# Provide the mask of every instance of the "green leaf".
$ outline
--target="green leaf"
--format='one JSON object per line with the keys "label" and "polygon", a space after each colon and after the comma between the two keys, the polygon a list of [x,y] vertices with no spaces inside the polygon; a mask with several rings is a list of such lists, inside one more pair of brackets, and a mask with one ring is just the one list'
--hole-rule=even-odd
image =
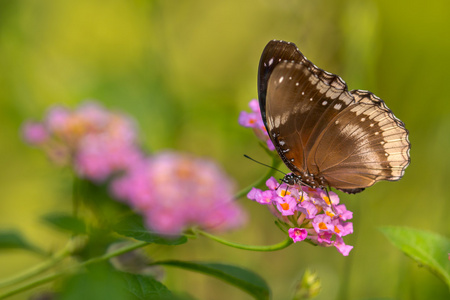
{"label": "green leaf", "polygon": [[122,220],[114,226],[114,230],[118,233],[125,236],[133,238],[137,240],[153,243],[165,245],[177,245],[182,244],[187,242],[187,238],[185,236],[175,237],[173,239],[169,238],[166,238],[149,231],[148,229],[144,227],[141,216],[135,215],[134,216],[126,218]]}
{"label": "green leaf", "polygon": [[270,299],[270,289],[265,281],[260,276],[253,272],[236,266],[216,263],[191,262],[172,260],[164,261],[157,262],[154,264],[158,264],[177,267],[201,273],[215,277],[224,281],[248,293],[256,299],[261,300]]}
{"label": "green leaf", "polygon": [[43,216],[43,220],[59,229],[72,232],[78,234],[86,234],[86,226],[84,222],[80,219],[65,213],[51,213]]}
{"label": "green leaf", "polygon": [[450,287],[450,263],[448,259],[448,253],[450,253],[450,240],[435,233],[410,228],[389,226],[390,227],[383,227],[380,229],[389,240],[398,248],[410,257],[420,264],[426,267],[430,270],[442,280]]}
{"label": "green leaf", "polygon": [[1,231],[0,234],[0,249],[21,249],[28,250],[42,254],[44,253],[44,251],[33,245],[26,240],[25,239],[20,233],[13,230],[8,230],[10,231]]}
{"label": "green leaf", "polygon": [[124,272],[123,276],[125,283],[126,290],[136,297],[136,299],[143,300],[151,299],[158,300],[175,299],[174,295],[168,290],[166,286],[151,277],[147,276],[126,274]]}
{"label": "green leaf", "polygon": [[114,270],[106,264],[101,264],[89,268],[87,272],[77,274],[67,279],[64,283],[59,296],[58,299],[63,300],[95,299],[122,300],[132,300],[136,299],[127,290],[126,285],[123,281],[120,273]]}

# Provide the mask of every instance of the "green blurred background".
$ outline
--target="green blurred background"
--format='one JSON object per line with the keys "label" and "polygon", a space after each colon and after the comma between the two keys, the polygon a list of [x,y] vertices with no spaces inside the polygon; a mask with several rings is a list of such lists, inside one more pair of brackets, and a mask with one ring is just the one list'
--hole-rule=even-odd
{"label": "green blurred background", "polygon": [[[294,282],[308,266],[317,271],[322,280],[323,290],[318,299],[444,299],[449,295],[446,286],[429,272],[413,263],[390,244],[376,228],[383,225],[403,225],[449,235],[449,193],[445,189],[450,172],[450,103],[447,89],[450,65],[450,1],[387,0],[371,1],[354,0],[206,1],[90,0],[66,1],[0,0],[0,120],[1,124],[0,155],[0,229],[18,228],[32,241],[49,250],[59,250],[68,238],[41,223],[40,216],[49,211],[70,211],[70,178],[67,173],[52,166],[41,152],[23,145],[18,132],[23,119],[40,118],[51,104],[64,104],[73,107],[85,99],[97,99],[109,108],[125,111],[136,118],[140,128],[142,143],[150,152],[169,148],[191,152],[217,160],[242,188],[253,182],[266,169],[243,158],[244,153],[262,161],[270,162],[250,130],[236,124],[239,114],[256,95],[256,73],[260,55],[266,43],[273,38],[292,41],[318,66],[343,77],[351,89],[356,88],[370,90],[383,99],[410,131],[412,162],[401,181],[394,183],[380,183],[358,195],[341,195],[341,199],[354,213],[354,234],[346,238],[347,243],[355,246],[349,257],[343,257],[334,249],[297,244],[276,253],[251,253],[229,248],[201,238],[179,247],[162,247],[149,249],[155,259],[168,258],[229,262],[254,270],[265,278],[273,290],[273,299],[288,299]],[[244,293],[215,279],[181,270],[168,269],[165,285],[176,291],[185,291],[199,299],[252,299]],[[249,216],[248,226],[225,236],[231,240],[252,244],[272,244],[284,239],[266,208],[241,198]],[[24,251],[0,253],[0,274],[2,278],[38,263],[40,258]],[[27,299],[22,295],[10,299]]]}

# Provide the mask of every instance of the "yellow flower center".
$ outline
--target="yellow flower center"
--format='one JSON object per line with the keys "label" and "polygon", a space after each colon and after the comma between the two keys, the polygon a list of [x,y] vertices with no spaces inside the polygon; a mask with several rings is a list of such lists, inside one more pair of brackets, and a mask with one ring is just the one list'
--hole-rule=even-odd
{"label": "yellow flower center", "polygon": [[280,193],[282,197],[287,196],[285,195],[290,195],[291,193],[290,192],[286,190],[282,190]]}
{"label": "yellow flower center", "polygon": [[319,228],[323,230],[327,229],[327,227],[325,223],[324,222],[320,222],[319,224]]}
{"label": "yellow flower center", "polygon": [[324,212],[329,216],[332,217],[336,216],[335,215],[335,214],[329,211]]}
{"label": "yellow flower center", "polygon": [[289,210],[289,204],[287,203],[282,203],[280,204],[283,210]]}

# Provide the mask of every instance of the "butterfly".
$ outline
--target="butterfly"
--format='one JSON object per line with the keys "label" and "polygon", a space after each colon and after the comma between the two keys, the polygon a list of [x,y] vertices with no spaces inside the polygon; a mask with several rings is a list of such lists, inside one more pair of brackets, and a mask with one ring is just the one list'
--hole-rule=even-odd
{"label": "butterfly", "polygon": [[260,60],[258,72],[258,95],[262,118],[268,133],[281,159],[292,172],[284,177],[283,181],[290,184],[300,184],[316,188],[334,188],[350,194],[358,193],[381,180],[395,181],[400,179],[410,162],[410,144],[404,123],[397,118],[382,100],[369,91],[359,90],[348,91],[346,83],[338,76],[318,68],[303,55],[293,43],[273,39],[266,45]]}

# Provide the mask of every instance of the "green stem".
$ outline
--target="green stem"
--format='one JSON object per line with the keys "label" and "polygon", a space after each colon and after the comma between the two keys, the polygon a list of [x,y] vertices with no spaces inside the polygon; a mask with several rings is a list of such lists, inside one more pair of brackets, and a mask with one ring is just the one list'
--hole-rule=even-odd
{"label": "green stem", "polygon": [[74,217],[78,217],[79,212],[79,208],[81,201],[80,202],[79,186],[80,184],[79,179],[77,179],[75,175],[73,175],[72,186],[72,205],[73,215]]}
{"label": "green stem", "polygon": [[86,266],[96,263],[105,261],[111,258],[145,246],[151,243],[140,241],[142,242],[137,242],[114,251],[105,254],[99,257],[93,258],[82,263],[80,263],[70,267],[63,271],[48,275],[42,278],[23,285],[1,295],[0,294],[0,299],[4,299],[8,297],[30,289],[44,284],[50,282],[67,274],[75,272]]}
{"label": "green stem", "polygon": [[105,254],[99,257],[93,258],[84,262],[79,265],[79,267],[84,267],[90,265],[94,263],[105,261],[113,257],[115,257],[134,250],[145,246],[150,244],[152,243],[148,242],[141,241],[126,246],[114,251]]}
{"label": "green stem", "polygon": [[0,281],[0,288],[16,284],[24,281],[30,278],[40,274],[48,270],[54,266],[66,257],[70,255],[70,253],[66,248],[60,252],[56,254],[48,260],[25,271],[10,278]]}
{"label": "green stem", "polygon": [[234,199],[238,199],[246,195],[253,187],[257,187],[263,183],[271,176],[276,172],[276,170],[272,168],[276,168],[280,165],[281,161],[277,157],[272,155],[272,161],[271,168],[269,168],[268,172],[263,176],[250,185],[244,188],[240,191],[234,196]]}
{"label": "green stem", "polygon": [[283,241],[279,243],[273,245],[263,246],[259,246],[240,244],[228,241],[225,240],[213,235],[206,232],[200,230],[196,230],[197,233],[204,236],[223,244],[232,247],[244,250],[257,251],[267,252],[270,251],[275,251],[283,249],[287,247],[293,243],[292,238],[288,237]]}

